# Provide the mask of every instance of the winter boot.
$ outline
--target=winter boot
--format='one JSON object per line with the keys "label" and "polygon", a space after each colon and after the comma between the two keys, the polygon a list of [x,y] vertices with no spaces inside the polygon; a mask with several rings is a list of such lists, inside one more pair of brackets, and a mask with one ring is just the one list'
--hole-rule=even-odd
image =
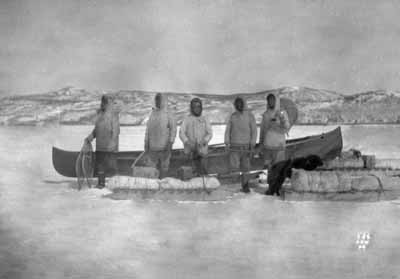
{"label": "winter boot", "polygon": [[273,193],[271,191],[267,190],[265,193],[265,195],[269,195],[273,196]]}
{"label": "winter boot", "polygon": [[250,193],[250,189],[248,183],[247,183],[243,185],[242,186],[241,192],[246,193]]}
{"label": "winter boot", "polygon": [[246,176],[242,174],[241,177],[241,183],[242,187],[241,192],[246,193],[250,193],[249,180],[248,182],[247,177],[244,177]]}
{"label": "winter boot", "polygon": [[96,187],[96,188],[101,189],[105,187],[105,173],[103,172],[99,172],[98,175],[98,183]]}
{"label": "winter boot", "polygon": [[246,173],[241,173],[240,177],[241,181],[241,185],[242,187],[241,192],[246,193],[250,193],[249,180],[249,179]]}

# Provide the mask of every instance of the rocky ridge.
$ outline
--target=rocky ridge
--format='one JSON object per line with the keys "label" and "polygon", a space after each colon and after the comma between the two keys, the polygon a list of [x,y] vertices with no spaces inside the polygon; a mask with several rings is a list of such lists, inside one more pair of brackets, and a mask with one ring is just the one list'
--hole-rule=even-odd
{"label": "rocky ridge", "polygon": [[[247,99],[248,105],[255,115],[258,123],[265,108],[265,96],[270,93],[277,93],[281,96],[292,100],[297,104],[299,111],[299,116],[297,124],[351,124],[372,123],[376,124],[391,123],[400,123],[400,93],[395,91],[378,90],[350,95],[345,95],[332,91],[301,87],[284,87],[280,88],[253,93],[240,93],[228,95],[163,92],[169,96],[169,109],[174,112],[179,122],[189,111],[189,102],[194,97],[200,97],[203,101],[204,112],[213,124],[225,123],[228,116],[233,110],[233,99],[240,95]],[[38,125],[59,124],[72,125],[93,124],[99,104],[101,95],[105,93],[114,95],[122,105],[120,119],[121,125],[145,125],[152,108],[154,95],[159,92],[151,92],[135,90],[105,91],[92,91],[71,87],[67,87],[58,90],[41,94],[25,95],[4,97],[0,99],[0,125]]]}

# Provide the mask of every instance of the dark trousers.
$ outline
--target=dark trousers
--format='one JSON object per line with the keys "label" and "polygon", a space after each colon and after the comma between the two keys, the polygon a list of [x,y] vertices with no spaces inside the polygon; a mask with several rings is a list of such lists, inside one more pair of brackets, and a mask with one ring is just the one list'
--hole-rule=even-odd
{"label": "dark trousers", "polygon": [[233,172],[237,171],[248,172],[250,169],[250,165],[251,153],[249,147],[250,146],[232,146],[229,151],[229,160],[230,170]]}
{"label": "dark trousers", "polygon": [[189,158],[192,162],[192,166],[195,171],[196,169],[197,174],[200,175],[207,175],[208,173],[208,160],[207,155],[200,155],[197,151],[193,151],[189,154]]}
{"label": "dark trousers", "polygon": [[158,169],[160,174],[160,179],[166,177],[168,172],[170,161],[171,155],[171,151],[169,150],[164,150],[160,151],[149,151],[148,154],[148,159],[147,164],[149,167],[153,167]]}
{"label": "dark trousers", "polygon": [[248,173],[250,171],[251,151],[249,147],[249,145],[239,145],[237,146],[231,146],[230,150],[229,151],[229,163],[231,172],[235,172],[238,171],[242,172],[241,179],[241,183],[244,188],[248,187],[249,176]]}
{"label": "dark trousers", "polygon": [[105,177],[108,176],[113,176],[117,174],[117,155],[115,152],[97,151],[96,150],[95,155],[96,155],[95,160],[96,161],[95,166],[95,173],[96,173],[99,180],[99,185],[104,186],[105,184]]}

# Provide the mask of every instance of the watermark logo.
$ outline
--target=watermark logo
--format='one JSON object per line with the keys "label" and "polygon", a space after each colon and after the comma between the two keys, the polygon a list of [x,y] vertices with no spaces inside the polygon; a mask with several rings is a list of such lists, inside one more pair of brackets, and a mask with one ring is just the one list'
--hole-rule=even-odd
{"label": "watermark logo", "polygon": [[359,232],[357,235],[356,245],[357,245],[359,250],[365,250],[369,244],[371,237],[369,232]]}

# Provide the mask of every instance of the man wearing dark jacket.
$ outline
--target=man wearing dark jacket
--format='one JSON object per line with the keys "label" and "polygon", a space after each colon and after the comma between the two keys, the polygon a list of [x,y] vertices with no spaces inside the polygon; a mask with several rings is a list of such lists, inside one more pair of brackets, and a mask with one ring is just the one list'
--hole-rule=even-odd
{"label": "man wearing dark jacket", "polygon": [[176,123],[174,117],[168,110],[167,103],[168,103],[167,96],[159,93],[155,97],[155,107],[152,111],[146,126],[145,141],[145,150],[148,154],[148,165],[154,167],[158,167],[160,175],[160,178],[164,178],[167,174],[169,167],[172,146],[175,140],[176,134]]}
{"label": "man wearing dark jacket", "polygon": [[267,97],[267,109],[264,113],[262,119],[260,130],[260,144],[264,158],[264,163],[265,167],[270,167],[274,164],[281,161],[285,160],[286,158],[285,154],[286,142],[285,136],[289,129],[290,125],[287,112],[285,110],[281,110],[280,104],[280,100],[279,96],[273,93],[269,93]]}
{"label": "man wearing dark jacket", "polygon": [[242,184],[242,192],[249,192],[248,181],[246,174],[250,169],[250,164],[251,156],[255,146],[257,137],[257,128],[255,118],[251,111],[249,111],[244,100],[240,97],[235,99],[234,104],[236,110],[230,117],[226,126],[225,137],[225,143],[226,147],[229,152],[229,160],[231,172],[238,171],[244,172]]}

